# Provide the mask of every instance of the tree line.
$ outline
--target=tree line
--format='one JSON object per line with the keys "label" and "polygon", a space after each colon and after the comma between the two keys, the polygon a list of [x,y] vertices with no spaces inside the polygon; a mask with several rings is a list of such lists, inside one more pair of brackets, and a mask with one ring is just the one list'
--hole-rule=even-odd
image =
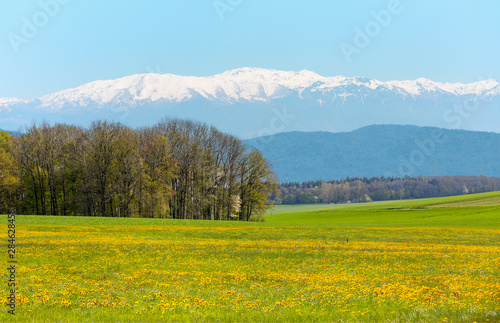
{"label": "tree line", "polygon": [[483,176],[467,176],[407,177],[401,178],[396,177],[348,178],[339,180],[321,181],[307,181],[302,183],[294,182],[280,184],[277,194],[270,196],[270,200],[276,205],[283,204],[339,203],[360,202],[438,197],[496,191],[500,191],[500,178],[495,178]]}
{"label": "tree line", "polygon": [[263,213],[269,205],[268,196],[276,192],[277,180],[269,164],[257,149],[248,149],[241,140],[205,124],[186,120],[168,119],[160,122],[154,126],[134,129],[119,123],[103,121],[95,121],[88,129],[66,124],[33,124],[20,136],[13,136],[0,132],[0,213],[9,212],[12,208],[21,214],[126,217],[225,220],[232,219],[249,221],[255,215]]}

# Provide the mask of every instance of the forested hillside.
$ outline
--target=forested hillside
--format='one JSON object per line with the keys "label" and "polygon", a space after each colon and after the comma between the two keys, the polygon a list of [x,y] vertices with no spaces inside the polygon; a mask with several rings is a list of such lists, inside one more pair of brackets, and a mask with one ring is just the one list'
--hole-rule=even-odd
{"label": "forested hillside", "polygon": [[265,212],[268,195],[276,190],[276,180],[269,164],[256,149],[249,150],[240,140],[205,124],[175,119],[163,121],[154,126],[135,130],[121,124],[102,121],[95,122],[87,129],[64,124],[32,126],[19,138],[0,131],[0,212],[8,212],[13,209],[22,214],[128,217],[156,217],[182,219],[207,219],[220,220],[229,219],[250,220],[253,215]]}
{"label": "forested hillside", "polygon": [[247,144],[260,150],[266,160],[270,161],[281,183],[314,180],[327,180],[354,177],[430,176],[481,175],[500,177],[500,134],[496,133],[480,132],[400,125],[373,125],[350,132],[341,133],[321,132],[291,132],[247,140]]}

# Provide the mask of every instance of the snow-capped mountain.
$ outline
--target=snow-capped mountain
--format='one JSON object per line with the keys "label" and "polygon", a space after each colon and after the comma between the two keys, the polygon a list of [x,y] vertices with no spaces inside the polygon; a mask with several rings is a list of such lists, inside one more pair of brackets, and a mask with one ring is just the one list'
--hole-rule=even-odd
{"label": "snow-capped mountain", "polygon": [[85,125],[92,120],[105,118],[123,122],[135,126],[153,123],[164,117],[176,117],[197,119],[213,124],[222,129],[246,137],[269,134],[291,130],[315,130],[346,131],[375,123],[399,123],[476,130],[500,131],[500,83],[495,80],[486,80],[468,84],[454,83],[441,83],[422,78],[412,81],[381,81],[358,77],[325,77],[310,71],[291,72],[256,68],[242,68],[207,77],[183,76],[168,74],[144,74],[128,76],[114,80],[95,81],[75,88],[63,90],[36,99],[0,98],[0,127],[14,129],[24,124],[43,119]]}

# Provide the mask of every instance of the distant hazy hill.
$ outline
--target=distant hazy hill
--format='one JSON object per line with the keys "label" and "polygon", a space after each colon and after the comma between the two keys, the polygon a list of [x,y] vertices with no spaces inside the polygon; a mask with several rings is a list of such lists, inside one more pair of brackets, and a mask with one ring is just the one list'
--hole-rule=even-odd
{"label": "distant hazy hill", "polygon": [[265,158],[272,162],[281,182],[312,180],[321,179],[325,180],[349,177],[396,176],[407,176],[476,175],[500,176],[500,134],[459,130],[450,130],[426,127],[391,125],[372,125],[350,132],[340,133],[318,132],[291,132],[247,140],[248,144],[257,148],[262,152]]}
{"label": "distant hazy hill", "polygon": [[19,136],[20,134],[20,133],[16,131],[12,131],[0,129],[0,131],[6,132],[10,134],[15,136]]}

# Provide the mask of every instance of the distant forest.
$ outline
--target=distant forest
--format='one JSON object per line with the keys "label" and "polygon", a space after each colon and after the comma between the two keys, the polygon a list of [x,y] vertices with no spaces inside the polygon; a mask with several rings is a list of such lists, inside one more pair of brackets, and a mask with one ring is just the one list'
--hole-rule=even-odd
{"label": "distant forest", "polygon": [[94,122],[88,129],[63,124],[32,126],[19,136],[12,136],[0,131],[0,213],[6,213],[14,209],[20,214],[90,216],[224,220],[251,220],[254,215],[263,214],[269,205],[268,195],[276,191],[278,184],[270,165],[257,149],[248,149],[241,140],[202,123],[175,119],[163,121],[152,127],[133,129],[122,124],[103,121]]}
{"label": "distant forest", "polygon": [[439,177],[409,177],[399,178],[393,177],[351,178],[327,181],[308,181],[301,183],[282,183],[278,189],[278,194],[273,195],[269,198],[275,205],[286,204],[338,203],[361,202],[439,197],[495,191],[500,191],[500,178],[481,176],[441,176]]}

